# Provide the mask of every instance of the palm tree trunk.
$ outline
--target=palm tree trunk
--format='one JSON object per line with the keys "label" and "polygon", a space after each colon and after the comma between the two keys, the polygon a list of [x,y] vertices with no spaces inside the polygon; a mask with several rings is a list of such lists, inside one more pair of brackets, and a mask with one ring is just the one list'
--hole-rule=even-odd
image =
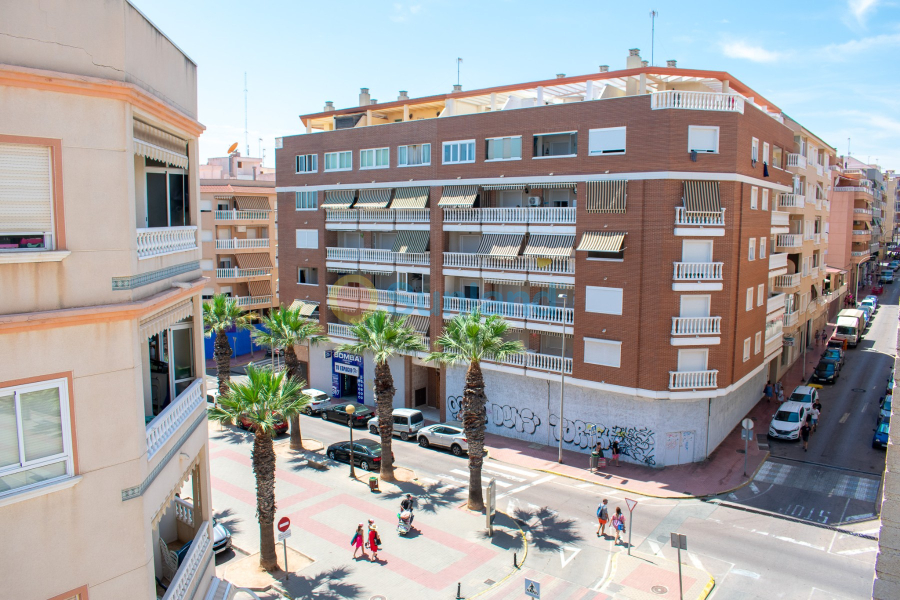
{"label": "palm tree trunk", "polygon": [[275,474],[276,460],[272,439],[268,434],[254,433],[254,445],[251,458],[257,486],[257,515],[260,531],[260,567],[268,572],[277,569],[277,560],[274,529],[274,521],[276,508],[275,497]]}
{"label": "palm tree trunk", "polygon": [[484,502],[482,490],[482,470],[484,449],[485,427],[485,408],[486,402],[483,374],[478,361],[472,361],[467,370],[462,405],[464,431],[468,442],[469,469],[470,471],[468,509],[478,511],[484,510]]}
{"label": "palm tree trunk", "polygon": [[214,345],[214,356],[217,368],[218,385],[219,395],[224,396],[228,391],[228,385],[230,378],[230,359],[232,351],[225,332],[220,330],[216,333],[216,337]]}
{"label": "palm tree trunk", "polygon": [[392,375],[387,362],[375,364],[375,376],[374,391],[376,398],[376,406],[381,440],[382,454],[380,472],[381,479],[387,481],[395,481],[392,449],[393,433],[393,400],[395,392]]}
{"label": "palm tree trunk", "polygon": [[[288,379],[293,379],[300,382],[300,364],[293,346],[290,345],[285,348],[285,365]],[[293,450],[302,450],[303,448],[299,413],[290,418],[290,440],[289,447]]]}

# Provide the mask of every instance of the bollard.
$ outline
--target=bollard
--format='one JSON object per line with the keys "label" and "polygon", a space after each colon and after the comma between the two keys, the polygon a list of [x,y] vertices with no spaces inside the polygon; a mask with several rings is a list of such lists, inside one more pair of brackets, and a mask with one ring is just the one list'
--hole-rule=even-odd
{"label": "bollard", "polygon": [[462,596],[461,595],[461,584],[459,581],[458,584],[456,600],[464,600]]}
{"label": "bollard", "polygon": [[518,554],[514,553],[514,568],[518,569],[517,559],[517,555]]}

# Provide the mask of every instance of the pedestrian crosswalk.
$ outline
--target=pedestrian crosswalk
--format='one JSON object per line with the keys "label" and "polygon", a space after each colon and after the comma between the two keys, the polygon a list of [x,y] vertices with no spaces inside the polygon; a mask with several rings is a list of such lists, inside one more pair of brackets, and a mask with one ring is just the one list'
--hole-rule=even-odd
{"label": "pedestrian crosswalk", "polygon": [[[541,473],[519,469],[498,463],[494,461],[486,461],[482,468],[482,482],[486,486],[491,479],[495,480],[498,491],[502,491],[498,498],[552,479],[553,476],[541,477]],[[467,487],[469,483],[469,470],[464,468],[453,468],[439,473],[435,473],[433,477],[419,475],[419,480],[429,484],[437,484],[441,487]]]}

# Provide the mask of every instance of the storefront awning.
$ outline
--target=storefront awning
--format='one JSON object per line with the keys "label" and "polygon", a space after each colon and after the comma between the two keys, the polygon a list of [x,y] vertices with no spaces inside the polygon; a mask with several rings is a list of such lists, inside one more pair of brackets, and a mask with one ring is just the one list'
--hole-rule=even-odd
{"label": "storefront awning", "polygon": [[145,318],[141,319],[139,327],[140,335],[148,338],[162,331],[193,314],[193,302],[190,300],[186,300],[162,310]]}
{"label": "storefront awning", "polygon": [[189,166],[187,151],[187,141],[134,118],[133,123],[133,141],[135,154],[185,169]]}
{"label": "storefront awning", "polygon": [[484,234],[482,238],[477,254],[481,255],[512,258],[518,256],[524,238],[524,234]]}
{"label": "storefront awning", "polygon": [[250,295],[253,297],[260,297],[271,296],[272,294],[271,282],[268,280],[261,280],[257,281],[250,281],[247,283]]}
{"label": "storefront awning", "polygon": [[390,207],[392,209],[419,209],[426,208],[428,203],[430,187],[403,187],[395,189],[393,202]]}
{"label": "storefront awning", "polygon": [[715,181],[684,181],[684,207],[689,212],[721,212],[721,205],[719,195],[719,182]]}
{"label": "storefront awning", "polygon": [[309,317],[319,308],[319,304],[315,302],[300,300],[295,300],[290,307],[293,311],[299,309],[299,315],[305,317]]}
{"label": "storefront awning", "polygon": [[621,214],[626,212],[626,194],[627,180],[609,180],[607,181],[587,181],[587,212],[596,213],[602,213]]}
{"label": "storefront awning", "polygon": [[476,200],[478,190],[478,186],[472,185],[464,186],[444,186],[441,198],[438,205],[440,207],[471,208]]}
{"label": "storefront awning", "polygon": [[626,232],[584,232],[580,243],[576,250],[581,251],[608,252],[621,252]]}
{"label": "storefront awning", "polygon": [[426,252],[430,237],[429,231],[407,231],[401,230],[396,237],[392,248],[392,252],[421,254]]}
{"label": "storefront awning", "polygon": [[366,189],[360,190],[359,197],[354,207],[358,209],[383,209],[387,208],[391,201],[391,195],[393,190],[390,188],[385,189]]}
{"label": "storefront awning", "polygon": [[575,235],[561,235],[539,234],[541,235],[530,234],[525,250],[522,255],[529,256],[560,257],[571,257],[573,254],[573,247],[575,240]]}
{"label": "storefront awning", "polygon": [[234,200],[238,210],[252,210],[267,211],[271,210],[268,198],[264,196],[238,196],[234,196]]}
{"label": "storefront awning", "polygon": [[236,261],[239,269],[271,269],[273,267],[269,253],[249,253],[247,254],[235,254]]}
{"label": "storefront awning", "polygon": [[325,190],[325,200],[322,204],[322,208],[335,209],[346,209],[351,207],[354,202],[356,194],[356,190]]}

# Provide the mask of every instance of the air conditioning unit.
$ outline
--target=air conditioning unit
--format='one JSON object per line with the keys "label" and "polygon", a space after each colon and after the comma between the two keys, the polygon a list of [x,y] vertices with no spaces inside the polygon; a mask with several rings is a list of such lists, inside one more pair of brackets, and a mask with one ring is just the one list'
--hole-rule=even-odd
{"label": "air conditioning unit", "polygon": [[533,196],[528,198],[528,202],[529,206],[535,207],[540,206],[541,202],[541,198],[536,196]]}

